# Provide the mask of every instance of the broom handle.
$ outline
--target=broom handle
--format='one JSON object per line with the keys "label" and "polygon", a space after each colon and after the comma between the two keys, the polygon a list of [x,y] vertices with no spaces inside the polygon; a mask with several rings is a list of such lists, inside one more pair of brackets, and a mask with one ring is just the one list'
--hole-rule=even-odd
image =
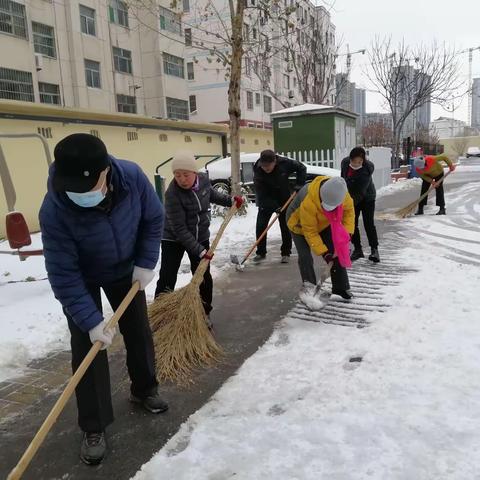
{"label": "broom handle", "polygon": [[[71,378],[61,395],[24,453],[17,464],[8,475],[7,480],[16,480],[20,479],[28,466],[63,409],[88,368],[103,345],[102,341],[96,341]],[[109,321],[106,328],[108,329],[116,326],[119,320],[139,290],[140,285],[137,280],[132,286],[127,294]]]}
{"label": "broom handle", "polygon": [[[212,255],[216,249],[219,242],[228,224],[238,210],[238,209],[234,201],[234,203],[228,212],[223,221],[221,227],[220,227],[214,240],[211,245],[208,254]],[[204,259],[208,262],[210,260]]]}
{"label": "broom handle", "polygon": [[296,196],[297,192],[293,192],[288,199],[281,208],[279,212],[277,212],[275,217],[270,222],[266,228],[259,237],[248,252],[243,259],[241,263],[242,264],[248,259],[258,245],[263,239],[267,234],[267,233],[277,220],[282,212],[286,209],[293,199]]}

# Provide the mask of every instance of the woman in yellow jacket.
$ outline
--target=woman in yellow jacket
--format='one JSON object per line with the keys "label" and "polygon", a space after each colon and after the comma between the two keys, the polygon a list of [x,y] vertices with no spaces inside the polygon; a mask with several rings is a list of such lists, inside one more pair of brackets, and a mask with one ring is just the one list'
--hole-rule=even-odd
{"label": "woman in yellow jacket", "polygon": [[322,255],[327,264],[331,263],[332,294],[337,294],[346,299],[352,298],[348,276],[346,268],[351,266],[349,247],[350,237],[354,233],[355,223],[355,214],[353,201],[348,192],[344,178],[319,176],[301,189],[287,210],[287,220],[298,254],[299,269],[304,286],[308,288],[308,284],[316,285],[316,278],[312,253]]}

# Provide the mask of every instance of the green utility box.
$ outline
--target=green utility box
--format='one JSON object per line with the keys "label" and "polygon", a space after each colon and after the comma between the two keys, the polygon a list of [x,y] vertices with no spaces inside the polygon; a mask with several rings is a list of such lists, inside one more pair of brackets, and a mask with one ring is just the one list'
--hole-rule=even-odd
{"label": "green utility box", "polygon": [[[328,158],[332,159],[336,156],[340,156],[355,147],[356,141],[356,114],[333,106],[313,104],[304,104],[274,112],[271,116],[273,125],[274,143],[276,152],[287,154],[302,161],[317,163],[313,159]],[[308,159],[304,157],[308,151]]]}

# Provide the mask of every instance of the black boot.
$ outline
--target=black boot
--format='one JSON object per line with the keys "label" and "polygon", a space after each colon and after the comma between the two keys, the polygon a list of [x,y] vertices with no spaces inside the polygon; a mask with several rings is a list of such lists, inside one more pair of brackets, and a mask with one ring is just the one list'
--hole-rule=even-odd
{"label": "black boot", "polygon": [[419,206],[417,212],[416,211],[415,215],[424,215],[424,210],[423,206]]}
{"label": "black boot", "polygon": [[445,207],[440,207],[440,208],[437,214],[435,215],[446,215],[446,211]]}
{"label": "black boot", "polygon": [[265,254],[256,254],[253,259],[254,264],[255,263],[259,263],[265,260],[266,256]]}
{"label": "black boot", "polygon": [[372,248],[371,251],[371,255],[369,256],[369,260],[375,263],[379,263],[380,262],[379,251],[378,253],[378,248]]}
{"label": "black boot", "polygon": [[361,258],[364,258],[364,254],[361,246],[359,247],[355,247],[352,253],[350,258],[352,262],[357,260]]}
{"label": "black boot", "polygon": [[140,404],[148,411],[155,414],[162,413],[168,410],[168,404],[160,398],[157,390],[156,389],[149,394],[149,395],[144,398],[139,398],[132,394],[130,396],[130,400],[131,402]]}
{"label": "black boot", "polygon": [[334,289],[333,291],[332,289],[332,294],[341,296],[343,298],[347,300],[349,300],[353,298],[353,295],[350,290],[338,290]]}
{"label": "black boot", "polygon": [[96,465],[100,464],[105,456],[106,452],[106,445],[105,436],[104,432],[84,432],[84,436],[82,441],[80,454],[80,458],[85,464],[90,465]]}

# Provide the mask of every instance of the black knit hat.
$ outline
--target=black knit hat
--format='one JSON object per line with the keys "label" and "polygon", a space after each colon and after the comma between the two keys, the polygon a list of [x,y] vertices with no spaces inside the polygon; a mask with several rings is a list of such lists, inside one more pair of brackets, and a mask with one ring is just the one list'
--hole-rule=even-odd
{"label": "black knit hat", "polygon": [[90,134],[78,133],[66,137],[57,144],[54,151],[55,163],[55,171],[53,179],[53,186],[56,191],[68,191],[81,193],[89,191],[95,186],[98,181],[100,173],[110,166],[110,161],[105,144],[98,138]]}
{"label": "black knit hat", "polygon": [[265,150],[261,152],[260,157],[260,163],[271,163],[275,161],[277,157],[276,153],[274,151],[270,150]]}

